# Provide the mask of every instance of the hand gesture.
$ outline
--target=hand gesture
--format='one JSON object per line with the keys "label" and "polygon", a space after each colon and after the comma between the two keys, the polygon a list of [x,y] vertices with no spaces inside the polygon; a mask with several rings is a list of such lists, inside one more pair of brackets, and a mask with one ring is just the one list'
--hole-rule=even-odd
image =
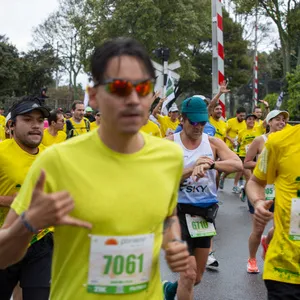
{"label": "hand gesture", "polygon": [[160,89],[159,91],[155,92],[152,98],[152,102],[154,102],[157,97],[158,99],[159,95],[160,97],[161,91]]}
{"label": "hand gesture", "polygon": [[203,164],[202,164],[194,167],[194,169],[192,175],[191,175],[193,180],[196,182],[201,178],[204,177],[207,170],[210,169],[211,165],[207,163]]}
{"label": "hand gesture", "polygon": [[46,228],[51,226],[62,225],[69,225],[82,227],[90,229],[93,227],[90,223],[75,218],[70,216],[69,213],[73,210],[74,206],[74,202],[72,198],[68,192],[63,191],[47,194],[44,192],[44,188],[46,175],[43,170],[40,175],[33,191],[30,205],[26,213],[26,218],[29,223],[36,229],[41,229]]}
{"label": "hand gesture", "polygon": [[264,105],[268,107],[269,105],[267,101],[263,100],[259,100],[259,102],[263,103]]}
{"label": "hand gesture", "polygon": [[188,266],[188,261],[189,255],[188,248],[186,242],[183,242],[175,240],[176,241],[169,242],[165,251],[165,258],[172,272],[184,272],[187,270]]}
{"label": "hand gesture", "polygon": [[264,226],[273,218],[273,212],[272,214],[269,210],[273,203],[273,200],[260,200],[260,202],[255,206],[255,210],[254,217],[255,221],[261,225]]}
{"label": "hand gesture", "polygon": [[207,163],[211,166],[214,162],[214,160],[209,157],[205,156],[201,156],[196,162],[196,166],[200,166],[199,165]]}
{"label": "hand gesture", "polygon": [[220,85],[220,93],[225,94],[229,93],[230,91],[231,90],[227,89],[227,82],[224,80]]}

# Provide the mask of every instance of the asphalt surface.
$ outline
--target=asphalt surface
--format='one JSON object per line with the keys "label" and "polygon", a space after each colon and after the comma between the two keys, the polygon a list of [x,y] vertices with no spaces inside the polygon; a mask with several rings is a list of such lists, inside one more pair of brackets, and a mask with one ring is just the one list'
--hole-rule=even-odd
{"label": "asphalt surface", "polygon": [[[195,287],[195,294],[194,299],[208,300],[262,300],[267,299],[266,289],[262,280],[263,262],[261,255],[261,246],[257,254],[258,265],[261,273],[257,274],[247,274],[246,269],[248,254],[248,238],[251,231],[251,219],[248,210],[247,203],[241,202],[238,195],[232,193],[233,180],[226,178],[224,189],[219,191],[220,208],[216,220],[217,235],[214,239],[214,244],[215,256],[219,263],[219,267],[217,271],[207,270],[204,274],[202,281],[199,285]],[[162,280],[174,281],[178,279],[178,275],[171,272],[167,266],[161,253],[161,264]]]}

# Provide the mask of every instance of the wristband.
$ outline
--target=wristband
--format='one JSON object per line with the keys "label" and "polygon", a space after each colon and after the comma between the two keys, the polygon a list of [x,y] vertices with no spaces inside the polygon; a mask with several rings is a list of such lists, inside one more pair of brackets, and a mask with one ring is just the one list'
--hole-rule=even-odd
{"label": "wristband", "polygon": [[215,161],[210,167],[209,169],[214,169],[215,167]]}
{"label": "wristband", "polygon": [[26,222],[25,216],[25,212],[23,212],[20,217],[21,217],[21,221],[24,226],[25,226],[28,231],[32,233],[37,234],[39,231],[33,227],[31,225],[27,220]]}

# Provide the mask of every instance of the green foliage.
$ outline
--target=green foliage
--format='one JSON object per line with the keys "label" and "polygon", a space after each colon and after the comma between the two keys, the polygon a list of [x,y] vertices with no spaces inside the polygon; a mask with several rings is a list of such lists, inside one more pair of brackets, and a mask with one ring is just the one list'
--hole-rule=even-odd
{"label": "green foliage", "polygon": [[288,104],[288,110],[290,114],[292,120],[300,120],[300,66],[296,66],[298,67],[291,73],[287,73],[288,89],[289,97]]}
{"label": "green foliage", "polygon": [[263,99],[269,103],[270,110],[274,110],[276,106],[277,100],[279,96],[279,94],[274,93],[270,94],[266,95],[267,96]]}

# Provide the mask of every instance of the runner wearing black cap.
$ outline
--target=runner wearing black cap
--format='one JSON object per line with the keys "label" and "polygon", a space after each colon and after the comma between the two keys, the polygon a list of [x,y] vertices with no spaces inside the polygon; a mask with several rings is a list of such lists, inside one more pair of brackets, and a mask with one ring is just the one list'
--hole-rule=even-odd
{"label": "runner wearing black cap", "polygon": [[[31,165],[36,158],[45,147],[40,144],[43,137],[44,125],[44,118],[49,117],[49,110],[43,106],[38,98],[24,97],[11,108],[11,129],[13,134],[12,139],[7,139],[0,144],[0,222],[2,226],[14,197],[21,187]],[[16,285],[19,281],[23,291],[23,300],[48,300],[49,296],[50,278],[50,272],[53,242],[52,241],[52,235],[49,229],[44,229],[34,236],[31,242],[26,255],[20,262],[5,269],[0,271],[0,300],[9,300]],[[19,237],[15,235],[15,240]]]}

